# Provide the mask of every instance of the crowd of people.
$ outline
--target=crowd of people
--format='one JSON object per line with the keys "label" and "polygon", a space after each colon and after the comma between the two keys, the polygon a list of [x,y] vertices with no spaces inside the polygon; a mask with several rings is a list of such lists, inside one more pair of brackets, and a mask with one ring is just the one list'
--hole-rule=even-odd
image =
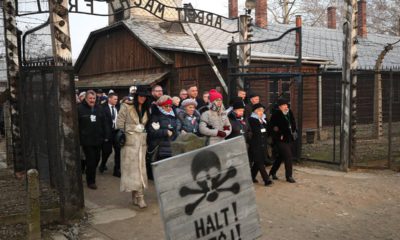
{"label": "crowd of people", "polygon": [[[250,165],[250,173],[254,183],[258,183],[256,176],[259,172],[265,186],[271,186],[274,180],[278,180],[277,171],[284,162],[286,182],[294,183],[292,167],[292,154],[293,144],[297,138],[296,123],[292,112],[286,99],[280,97],[267,118],[266,107],[260,103],[260,97],[254,93],[248,96],[244,90],[239,90],[236,97],[230,103],[227,109],[223,103],[223,94],[218,89],[212,89],[199,96],[198,87],[194,85],[180,91],[178,96],[171,96],[164,94],[163,88],[159,85],[155,85],[150,89],[145,86],[132,86],[129,90],[129,94],[119,101],[117,94],[110,90],[107,95],[101,90],[96,91],[77,92],[76,99],[78,106],[79,130],[81,149],[85,160],[82,161],[82,170],[86,175],[86,182],[89,189],[97,189],[96,180],[96,169],[101,173],[107,171],[107,161],[114,150],[114,163],[113,176],[120,178],[120,190],[124,192],[132,192],[132,203],[141,208],[147,207],[144,196],[144,191],[148,185],[148,179],[153,179],[151,168],[152,162],[161,160],[172,156],[171,144],[180,134],[193,134],[200,137],[206,137],[208,146],[243,134],[247,146]],[[268,174],[266,167],[268,162],[274,162]]]}

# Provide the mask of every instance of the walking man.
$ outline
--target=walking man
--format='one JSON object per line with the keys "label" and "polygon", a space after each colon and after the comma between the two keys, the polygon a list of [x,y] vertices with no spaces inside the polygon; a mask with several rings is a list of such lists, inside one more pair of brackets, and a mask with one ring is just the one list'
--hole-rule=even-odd
{"label": "walking man", "polygon": [[105,138],[102,147],[102,159],[99,170],[102,174],[107,168],[106,164],[108,159],[111,154],[114,148],[114,165],[113,176],[120,177],[120,149],[119,145],[115,141],[115,135],[117,131],[116,128],[116,121],[118,114],[118,110],[116,106],[118,102],[118,96],[114,93],[108,94],[108,102],[102,106],[105,119],[105,128],[104,130],[105,134]]}
{"label": "walking man", "polygon": [[285,166],[285,174],[287,182],[296,183],[293,177],[292,162],[292,146],[297,138],[297,132],[295,120],[293,114],[290,110],[288,106],[288,101],[284,99],[279,99],[277,104],[279,109],[272,114],[270,122],[270,127],[275,146],[278,151],[278,157],[274,162],[270,172],[272,179],[277,180],[276,174],[282,162],[284,162]]}
{"label": "walking man", "polygon": [[97,166],[100,160],[100,151],[102,144],[104,140],[104,134],[105,124],[103,112],[100,106],[96,104],[96,93],[90,89],[86,94],[85,100],[78,107],[79,130],[80,142],[85,155],[86,165],[86,176],[87,186],[91,189],[97,189],[96,180],[96,172]]}

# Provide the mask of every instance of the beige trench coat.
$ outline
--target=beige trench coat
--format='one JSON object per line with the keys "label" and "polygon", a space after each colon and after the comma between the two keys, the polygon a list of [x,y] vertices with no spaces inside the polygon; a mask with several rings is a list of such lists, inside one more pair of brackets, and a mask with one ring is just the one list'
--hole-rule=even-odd
{"label": "beige trench coat", "polygon": [[[147,147],[146,141],[147,133],[139,131],[137,127],[140,123],[138,114],[133,105],[123,103],[118,114],[116,125],[118,129],[123,129],[126,136],[126,141],[121,150],[121,174],[120,191],[125,192],[137,191],[147,187],[148,181],[147,183],[146,161],[145,159]],[[142,119],[143,131],[148,119],[147,112]]]}

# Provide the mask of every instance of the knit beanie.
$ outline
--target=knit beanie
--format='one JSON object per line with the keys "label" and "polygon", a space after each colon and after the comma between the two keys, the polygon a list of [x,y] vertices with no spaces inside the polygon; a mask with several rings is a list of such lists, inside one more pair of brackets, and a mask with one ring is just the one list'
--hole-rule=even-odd
{"label": "knit beanie", "polygon": [[235,110],[236,109],[243,109],[245,108],[245,104],[244,106],[243,101],[237,101],[232,104],[232,108]]}
{"label": "knit beanie", "polygon": [[198,105],[196,100],[192,99],[186,99],[182,101],[181,106],[184,107],[185,107],[189,105],[194,105],[194,107],[198,107],[196,106]]}
{"label": "knit beanie", "polygon": [[209,98],[211,103],[215,101],[217,99],[221,99],[222,101],[222,94],[215,90],[216,89],[211,89],[209,92]]}

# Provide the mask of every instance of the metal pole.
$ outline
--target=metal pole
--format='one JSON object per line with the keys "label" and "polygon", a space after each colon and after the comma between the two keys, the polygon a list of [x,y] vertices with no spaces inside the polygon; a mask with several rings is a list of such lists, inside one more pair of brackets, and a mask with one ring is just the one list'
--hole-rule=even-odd
{"label": "metal pole", "polygon": [[202,50],[211,66],[218,79],[222,86],[226,94],[229,94],[228,88],[223,78],[218,69],[214,63],[208,52],[205,48],[197,33],[193,31],[193,34],[195,38]]}
{"label": "metal pole", "polygon": [[83,215],[84,202],[83,195],[82,177],[80,164],[79,153],[78,125],[74,91],[74,84],[72,70],[71,44],[69,28],[68,7],[68,0],[49,0],[50,18],[50,26],[52,39],[54,62],[56,66],[54,72],[54,80],[58,82],[58,94],[59,118],[59,123],[57,127],[58,135],[59,156],[57,165],[60,176],[57,180],[60,195],[61,209],[61,216],[63,220],[70,220]]}
{"label": "metal pole", "polygon": [[390,76],[389,91],[390,89],[389,96],[389,110],[388,129],[388,168],[390,169],[392,166],[392,126],[393,108],[393,69],[391,69],[390,72]]}
{"label": "metal pole", "polygon": [[12,146],[13,150],[14,169],[17,173],[25,170],[25,168],[22,156],[22,150],[20,130],[20,120],[18,104],[18,93],[17,84],[19,80],[19,73],[20,67],[18,39],[18,31],[16,23],[16,4],[15,0],[6,0],[3,7],[4,11],[5,44],[6,48],[6,55],[7,69],[8,83],[10,91],[10,106]]}

